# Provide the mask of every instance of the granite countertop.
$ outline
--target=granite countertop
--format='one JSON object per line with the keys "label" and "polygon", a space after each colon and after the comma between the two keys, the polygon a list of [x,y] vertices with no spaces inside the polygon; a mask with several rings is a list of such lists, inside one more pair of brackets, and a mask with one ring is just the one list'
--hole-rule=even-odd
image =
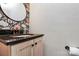
{"label": "granite countertop", "polygon": [[1,42],[7,45],[12,45],[23,42],[30,40],[32,40],[39,37],[41,37],[45,34],[20,34],[23,35],[29,35],[31,36],[23,37],[12,37],[15,36],[20,36],[18,35],[0,35],[0,42]]}

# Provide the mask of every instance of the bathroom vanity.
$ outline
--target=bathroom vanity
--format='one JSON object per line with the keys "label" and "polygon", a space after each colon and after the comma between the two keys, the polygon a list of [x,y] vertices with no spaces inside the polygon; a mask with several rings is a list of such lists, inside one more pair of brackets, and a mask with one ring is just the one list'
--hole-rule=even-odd
{"label": "bathroom vanity", "polygon": [[[43,45],[42,38],[43,34],[26,34],[29,33],[29,16],[30,18],[29,13],[30,13],[29,10],[29,6],[30,8],[29,3],[18,3],[14,4],[4,3],[2,4],[0,4],[0,16],[1,14],[0,20],[1,18],[0,23],[0,30],[6,30],[4,31],[0,31],[0,35],[1,33],[0,38],[0,55],[3,56],[37,56],[35,55],[39,56],[43,55]],[[20,31],[21,29],[23,32],[22,34]],[[10,30],[12,31],[7,31]],[[19,33],[18,31],[19,29]],[[12,32],[13,30],[13,34]],[[7,25],[4,25],[5,24]],[[6,35],[3,35],[4,34]]]}
{"label": "bathroom vanity", "polygon": [[[11,35],[1,35],[0,38],[0,55],[3,56],[42,56],[43,54],[43,45],[42,38],[43,34],[32,34],[30,35],[13,35],[15,36]],[[26,36],[26,37],[25,38],[25,36]]]}

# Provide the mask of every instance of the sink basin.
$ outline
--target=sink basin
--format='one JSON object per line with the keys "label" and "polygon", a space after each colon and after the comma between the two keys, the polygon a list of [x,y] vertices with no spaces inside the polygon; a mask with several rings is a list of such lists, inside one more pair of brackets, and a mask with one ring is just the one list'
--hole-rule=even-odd
{"label": "sink basin", "polygon": [[12,37],[29,37],[33,35],[18,35],[16,36],[9,36]]}

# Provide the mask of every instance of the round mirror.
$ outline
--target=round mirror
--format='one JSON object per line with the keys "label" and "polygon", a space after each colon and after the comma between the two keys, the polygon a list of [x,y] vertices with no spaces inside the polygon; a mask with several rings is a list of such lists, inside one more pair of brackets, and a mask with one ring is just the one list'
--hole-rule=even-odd
{"label": "round mirror", "polygon": [[26,13],[27,15],[26,10],[24,4],[20,3],[13,4],[11,3],[4,3],[2,4],[1,5],[1,9],[2,11],[5,15],[6,16],[10,19],[14,20],[15,21],[21,21],[25,19],[26,17]]}

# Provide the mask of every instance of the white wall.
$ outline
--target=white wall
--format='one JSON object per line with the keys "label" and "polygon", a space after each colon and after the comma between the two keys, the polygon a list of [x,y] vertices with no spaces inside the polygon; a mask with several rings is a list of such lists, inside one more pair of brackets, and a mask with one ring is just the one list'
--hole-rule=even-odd
{"label": "white wall", "polygon": [[33,33],[41,33],[45,34],[44,38],[44,42],[45,46],[43,47],[45,47],[44,52],[45,50],[45,55],[53,55],[51,56],[57,55],[55,56],[60,55],[67,55],[67,51],[63,48],[67,45],[72,46],[79,47],[79,4],[70,4],[64,3],[66,4],[62,3],[64,4],[49,3],[33,3],[32,5],[31,3],[30,16],[30,31]]}

